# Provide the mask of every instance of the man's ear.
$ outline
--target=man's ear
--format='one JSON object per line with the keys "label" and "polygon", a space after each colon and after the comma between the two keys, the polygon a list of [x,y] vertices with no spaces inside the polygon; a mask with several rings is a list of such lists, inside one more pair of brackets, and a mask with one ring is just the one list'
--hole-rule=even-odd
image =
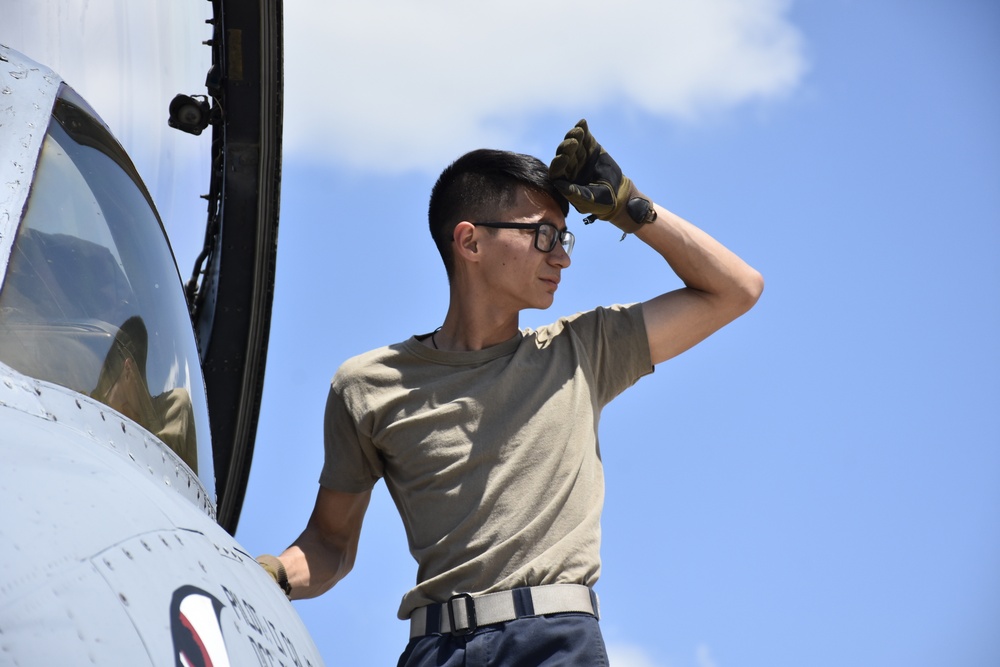
{"label": "man's ear", "polygon": [[454,246],[456,255],[463,257],[466,261],[477,262],[479,259],[479,254],[477,238],[477,229],[471,222],[463,221],[457,224],[453,233]]}

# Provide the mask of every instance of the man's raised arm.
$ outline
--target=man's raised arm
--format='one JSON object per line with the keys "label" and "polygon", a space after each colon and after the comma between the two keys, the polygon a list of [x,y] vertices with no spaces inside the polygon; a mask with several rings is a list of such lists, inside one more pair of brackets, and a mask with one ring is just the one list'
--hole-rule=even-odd
{"label": "man's raised arm", "polygon": [[685,220],[655,204],[657,219],[638,230],[635,235],[656,250],[667,262],[686,286],[644,302],[643,309],[652,361],[656,364],[680,354],[746,312],[755,304],[763,290],[763,278],[759,273],[709,235]]}
{"label": "man's raised arm", "polygon": [[611,222],[627,233],[633,233],[659,253],[686,286],[644,302],[643,307],[652,362],[657,364],[685,351],[747,311],[755,304],[763,289],[763,279],[759,273],[709,235],[651,200],[640,192],[591,134],[585,120],[581,120],[559,145],[550,166],[550,175],[554,184],[579,212]]}

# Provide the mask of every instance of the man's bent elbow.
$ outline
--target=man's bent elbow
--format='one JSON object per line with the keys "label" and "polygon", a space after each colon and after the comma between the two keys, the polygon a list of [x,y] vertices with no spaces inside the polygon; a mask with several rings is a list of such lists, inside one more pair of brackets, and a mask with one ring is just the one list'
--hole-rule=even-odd
{"label": "man's bent elbow", "polygon": [[763,292],[765,284],[762,274],[754,269],[750,269],[750,274],[745,282],[745,291],[748,302],[747,311],[756,304]]}
{"label": "man's bent elbow", "polygon": [[763,292],[764,286],[763,276],[757,271],[751,267],[747,267],[735,282],[729,298],[734,317],[739,317],[747,312],[756,304]]}

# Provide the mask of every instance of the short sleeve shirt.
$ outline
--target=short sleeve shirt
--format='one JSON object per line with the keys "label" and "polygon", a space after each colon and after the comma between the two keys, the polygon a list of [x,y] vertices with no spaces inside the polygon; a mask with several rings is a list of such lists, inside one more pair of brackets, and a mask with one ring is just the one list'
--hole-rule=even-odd
{"label": "short sleeve shirt", "polygon": [[600,572],[600,518],[605,486],[598,442],[598,422],[602,407],[652,369],[641,304],[590,310],[534,330],[528,328],[504,343],[480,351],[456,352],[431,349],[415,338],[349,359],[340,367],[332,383],[325,415],[325,462],[319,483],[333,490],[351,493],[368,491],[383,477],[403,520],[411,553],[418,563],[417,585],[403,597],[398,616],[405,619],[415,607],[446,600],[457,593],[481,594],[523,586],[557,583],[595,584]]}

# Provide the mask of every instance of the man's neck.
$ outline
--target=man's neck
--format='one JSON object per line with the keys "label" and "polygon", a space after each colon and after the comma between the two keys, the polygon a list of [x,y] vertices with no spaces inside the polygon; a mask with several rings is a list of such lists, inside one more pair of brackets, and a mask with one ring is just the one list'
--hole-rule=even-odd
{"label": "man's neck", "polygon": [[488,300],[468,300],[456,299],[454,294],[442,327],[434,333],[433,338],[426,339],[426,343],[441,350],[460,351],[478,351],[504,342],[519,334],[519,311],[509,312],[501,311],[487,306]]}

